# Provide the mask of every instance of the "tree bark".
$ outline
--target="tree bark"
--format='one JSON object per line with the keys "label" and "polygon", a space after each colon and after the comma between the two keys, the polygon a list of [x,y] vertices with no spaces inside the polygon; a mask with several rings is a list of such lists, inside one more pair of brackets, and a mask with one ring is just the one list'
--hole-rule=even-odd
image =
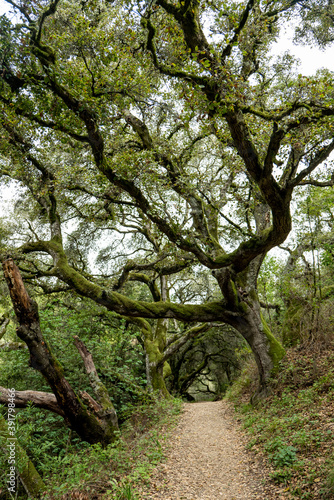
{"label": "tree bark", "polygon": [[169,373],[170,368],[166,360],[162,360],[164,351],[166,344],[166,339],[168,320],[164,319],[158,319],[154,332],[152,330],[150,336],[146,335],[144,338],[144,344],[146,355],[146,369],[148,388],[154,391],[158,391],[163,397],[167,398],[171,397],[165,383],[165,378]]}
{"label": "tree bark", "polygon": [[35,499],[40,498],[47,489],[42,479],[27,455],[25,451],[19,444],[15,438],[9,433],[5,419],[4,419],[0,413],[0,448],[7,456],[9,453],[9,444],[14,445],[15,455],[14,464],[17,473],[29,497]]}
{"label": "tree bark", "polygon": [[[235,274],[227,269],[221,271],[216,273],[218,282],[225,298],[236,314],[231,316],[230,324],[242,335],[251,347],[258,368],[259,378],[259,386],[252,398],[253,402],[268,396],[269,386],[269,380],[274,371],[279,368],[278,363],[285,355],[285,351],[282,345],[274,336],[271,332],[261,312],[261,307],[258,296],[257,287],[257,282],[258,276],[265,254],[258,254],[241,273]],[[263,200],[262,195],[257,194],[258,202],[255,208],[254,214],[256,225],[256,233],[260,238],[270,225],[270,212],[268,204]]]}
{"label": "tree bark", "polygon": [[282,346],[270,331],[260,311],[259,305],[255,300],[252,305],[246,305],[247,311],[244,315],[236,316],[231,323],[234,327],[245,339],[251,348],[258,368],[259,380],[259,385],[255,394],[253,395],[252,400],[254,402],[267,396],[269,391],[269,380],[273,373],[278,367],[278,363],[285,356],[285,351]]}
{"label": "tree bark", "polygon": [[269,380],[274,371],[279,367],[278,363],[285,355],[285,351],[282,345],[274,336],[271,332],[262,314],[257,292],[257,277],[263,258],[262,256],[258,256],[251,263],[247,269],[235,276],[228,268],[214,273],[231,313],[228,323],[236,329],[244,338],[248,343],[251,348],[258,368],[259,380],[259,385],[257,390],[252,399],[253,401],[266,397],[269,389]]}
{"label": "tree bark", "polygon": [[9,318],[2,318],[0,322],[0,339],[5,335],[7,327],[10,321]]}
{"label": "tree bark", "polygon": [[248,343],[251,348],[258,368],[259,378],[259,386],[253,398],[253,401],[267,396],[269,387],[269,380],[272,374],[279,367],[278,363],[285,356],[285,351],[281,344],[274,336],[271,332],[261,312],[261,308],[257,292],[257,279],[260,267],[264,258],[260,255],[253,260],[247,269],[235,276],[228,268],[215,273],[216,277],[227,303],[230,308],[232,313],[229,319],[229,324],[235,328],[244,338]]}
{"label": "tree bark", "polygon": [[99,377],[91,354],[86,347],[84,343],[80,340],[78,336],[74,336],[74,342],[76,347],[83,360],[86,372],[100,407],[96,411],[99,417],[103,418],[105,420],[110,422],[110,427],[116,431],[118,428],[118,421],[116,411],[112,403],[106,388]]}
{"label": "tree bark", "polygon": [[25,288],[18,268],[11,259],[7,259],[3,264],[4,273],[14,308],[19,324],[16,335],[27,344],[30,354],[30,366],[41,372],[49,384],[55,396],[60,409],[64,412],[66,422],[77,432],[82,439],[92,443],[100,442],[106,445],[116,439],[115,432],[118,428],[107,415],[103,415],[99,412],[101,408],[98,404],[98,411],[91,407],[87,407],[75,392],[64,376],[63,368],[52,352],[41,332],[37,304],[29,296]]}
{"label": "tree bark", "polygon": [[[34,406],[39,408],[46,409],[63,417],[65,416],[64,412],[59,406],[56,398],[54,394],[38,391],[25,390],[27,391],[15,391],[15,407],[20,408],[26,408],[30,401]],[[0,386],[0,404],[7,404],[8,398],[9,390],[5,388]]]}

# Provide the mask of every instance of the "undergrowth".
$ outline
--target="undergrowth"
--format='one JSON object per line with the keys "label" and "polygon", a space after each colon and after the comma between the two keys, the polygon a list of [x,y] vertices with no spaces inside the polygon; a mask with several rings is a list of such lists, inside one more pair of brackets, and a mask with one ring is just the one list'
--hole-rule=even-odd
{"label": "undergrowth", "polygon": [[253,367],[248,367],[235,385],[227,394],[227,398],[235,403],[235,407],[240,416],[249,435],[249,448],[269,462],[269,468],[271,480],[282,485],[283,499],[334,499],[334,346],[329,347],[320,351],[310,347],[306,348],[299,347],[289,350],[287,357],[281,364],[281,371],[272,382],[273,391],[269,398],[257,406],[253,406],[248,403],[253,385],[249,382],[252,378],[249,374]]}
{"label": "undergrowth", "polygon": [[[20,441],[33,459],[48,488],[43,500],[68,500],[72,499],[89,500],[101,499],[130,500],[140,500],[136,489],[149,481],[150,472],[163,459],[163,445],[168,438],[168,431],[177,423],[182,404],[179,399],[165,400],[157,398],[150,402],[134,408],[131,417],[122,424],[118,441],[104,448],[100,444],[92,445],[81,441],[65,427],[63,439],[59,439],[61,422],[55,422],[55,435],[53,440],[49,419],[44,420],[47,425],[43,426],[43,412],[35,408],[25,409],[24,420],[19,429]],[[26,499],[25,491],[20,491],[18,499]],[[35,423],[31,425],[32,417],[36,417]],[[43,431],[45,439],[43,443]],[[51,415],[54,420],[58,419]]]}
{"label": "undergrowth", "polygon": [[[149,481],[150,473],[153,469],[163,458],[163,444],[168,436],[167,429],[171,429],[177,422],[177,417],[180,412],[182,403],[178,400],[163,400],[157,399],[154,403],[137,407],[129,419],[122,425],[120,439],[116,442],[104,449],[99,445],[86,447],[79,453],[72,453],[68,452],[60,464],[58,474],[53,473],[49,480],[51,488],[47,499],[68,499],[78,492],[86,493],[87,497],[83,496],[82,499],[96,499],[137,500],[139,497],[135,488]],[[72,496],[68,496],[70,490]]]}

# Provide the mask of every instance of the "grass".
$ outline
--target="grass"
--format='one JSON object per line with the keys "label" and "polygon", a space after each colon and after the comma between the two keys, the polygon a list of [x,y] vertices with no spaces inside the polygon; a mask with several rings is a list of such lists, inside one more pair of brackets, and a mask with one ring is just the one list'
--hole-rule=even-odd
{"label": "grass", "polygon": [[249,448],[268,460],[271,480],[282,485],[284,489],[284,499],[334,499],[334,345],[323,349],[311,347],[290,349],[287,356],[281,365],[281,372],[272,381],[273,391],[271,396],[264,402],[254,407],[247,403],[253,388],[249,374],[253,369],[252,365],[245,371],[235,386],[229,392],[227,397],[232,401],[249,435]]}

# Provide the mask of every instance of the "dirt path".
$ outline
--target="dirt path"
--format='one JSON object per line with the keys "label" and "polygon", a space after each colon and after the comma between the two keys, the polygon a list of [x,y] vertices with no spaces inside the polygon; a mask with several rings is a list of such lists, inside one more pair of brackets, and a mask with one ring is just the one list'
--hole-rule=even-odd
{"label": "dirt path", "polygon": [[173,433],[167,456],[167,461],[159,466],[153,476],[150,490],[142,493],[141,499],[179,500],[184,499],[218,500],[265,500],[273,498],[280,499],[280,490],[267,492],[263,480],[265,476],[259,463],[250,456],[245,450],[246,441],[242,432],[238,427],[233,418],[228,403],[220,401],[185,405],[185,410],[177,427]]}

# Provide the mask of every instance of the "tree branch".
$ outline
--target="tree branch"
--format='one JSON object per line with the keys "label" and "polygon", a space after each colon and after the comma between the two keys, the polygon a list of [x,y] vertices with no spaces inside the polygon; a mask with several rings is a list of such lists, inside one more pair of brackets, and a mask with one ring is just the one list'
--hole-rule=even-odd
{"label": "tree branch", "polygon": [[[295,178],[288,183],[289,185],[294,187],[301,184],[305,177],[312,173],[315,168],[325,161],[334,149],[334,139],[330,143],[317,152],[315,156],[311,160],[308,167],[300,172]],[[311,183],[303,181],[304,184]],[[334,184],[329,184],[332,185]]]}
{"label": "tree branch", "polygon": [[265,309],[275,309],[278,314],[280,311],[280,305],[278,304],[268,304],[261,301],[260,302],[260,306]]}
{"label": "tree branch", "polygon": [[[63,410],[59,406],[57,400],[54,394],[45,392],[37,391],[25,390],[27,391],[15,391],[15,406],[19,408],[26,408],[31,402],[35,407],[48,410],[61,416],[65,417]],[[8,401],[9,389],[0,386],[0,404],[6,405]]]}
{"label": "tree branch", "polygon": [[108,392],[106,388],[102,382],[99,377],[91,354],[83,342],[78,336],[74,336],[74,343],[83,361],[85,369],[89,379],[91,386],[93,390],[97,400],[101,407],[101,410],[97,410],[96,413],[101,416],[105,416],[108,415],[108,418],[113,420],[114,426],[118,428],[117,417],[116,412],[112,403],[109,396]]}
{"label": "tree branch", "polygon": [[254,4],[254,0],[248,0],[248,2],[244,11],[241,17],[238,27],[234,30],[234,34],[232,38],[222,52],[222,62],[224,63],[227,56],[229,56],[231,53],[233,46],[237,41],[240,33],[244,27],[246,23]]}
{"label": "tree branch", "polygon": [[210,329],[212,325],[204,323],[205,324],[198,325],[187,330],[182,337],[171,343],[164,352],[162,357],[159,361],[157,366],[162,365],[177,351],[190,339],[195,337],[200,334]]}
{"label": "tree branch", "polygon": [[3,317],[0,322],[1,326],[0,327],[0,339],[5,335],[7,327],[10,321],[10,319],[5,317]]}

